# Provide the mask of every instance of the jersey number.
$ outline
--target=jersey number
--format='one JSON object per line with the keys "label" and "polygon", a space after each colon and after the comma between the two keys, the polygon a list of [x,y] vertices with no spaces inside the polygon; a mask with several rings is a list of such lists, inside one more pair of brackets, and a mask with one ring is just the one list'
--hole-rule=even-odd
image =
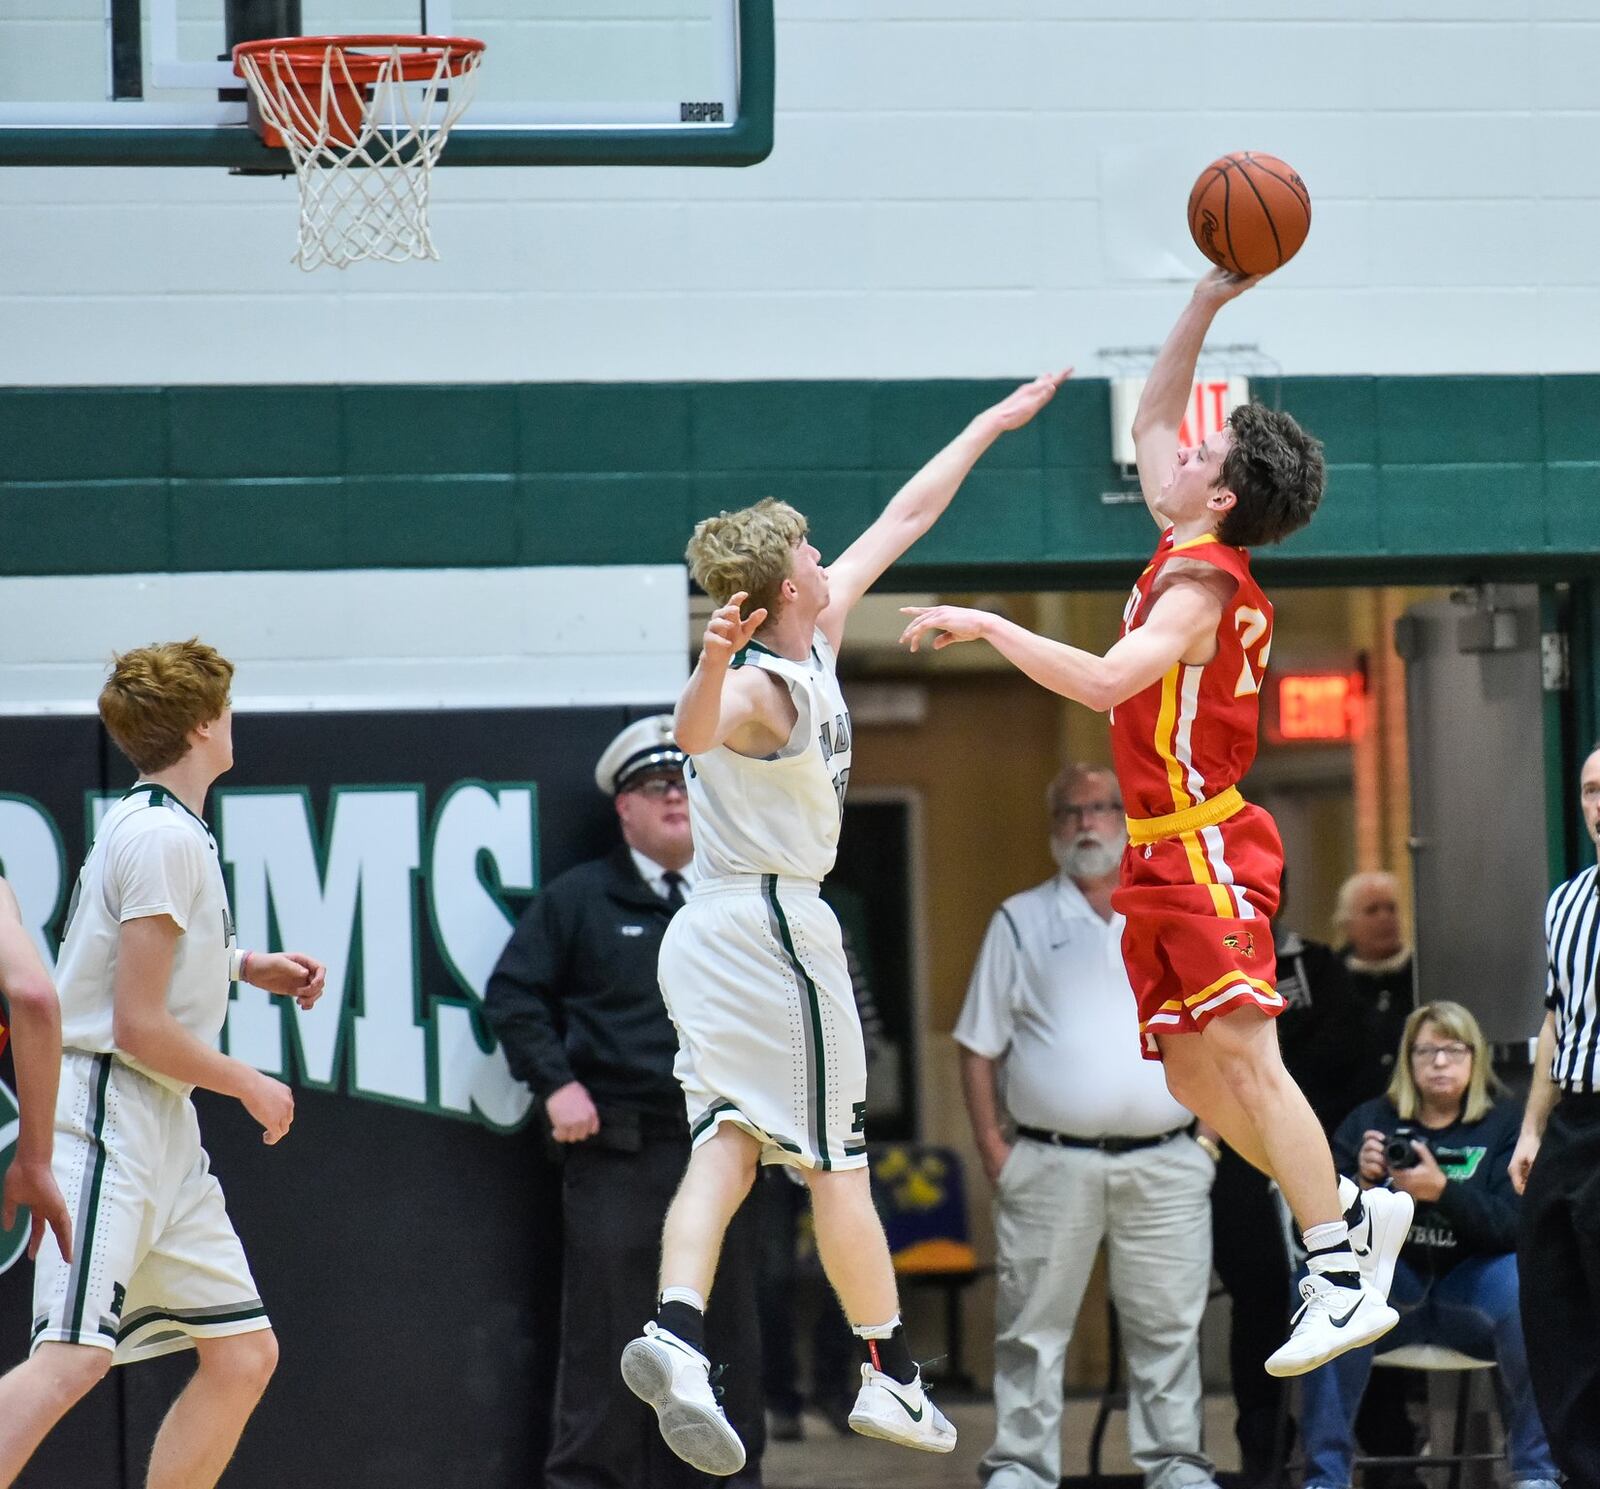
{"label": "jersey number", "polygon": [[[1258,694],[1267,668],[1271,643],[1268,618],[1261,610],[1248,606],[1241,606],[1235,613],[1235,626],[1241,632],[1240,641],[1244,659],[1234,696],[1238,697]],[[1258,642],[1262,642],[1253,671],[1249,652]]]}

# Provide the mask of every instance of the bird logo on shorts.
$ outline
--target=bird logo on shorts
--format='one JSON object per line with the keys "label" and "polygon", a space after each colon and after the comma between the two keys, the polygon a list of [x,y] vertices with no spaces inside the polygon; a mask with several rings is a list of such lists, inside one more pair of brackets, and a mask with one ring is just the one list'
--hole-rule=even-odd
{"label": "bird logo on shorts", "polygon": [[[20,1132],[19,1109],[14,1093],[0,1081],[0,1182],[2,1182],[15,1153],[16,1143]],[[0,1273],[4,1273],[24,1255],[30,1231],[30,1216],[27,1209],[23,1208],[18,1211],[12,1230],[0,1231]]]}
{"label": "bird logo on shorts", "polygon": [[1245,932],[1241,941],[1240,935],[1236,933],[1225,934],[1222,939],[1224,946],[1230,950],[1237,952],[1242,949],[1245,957],[1250,958],[1254,956],[1254,943],[1253,932]]}

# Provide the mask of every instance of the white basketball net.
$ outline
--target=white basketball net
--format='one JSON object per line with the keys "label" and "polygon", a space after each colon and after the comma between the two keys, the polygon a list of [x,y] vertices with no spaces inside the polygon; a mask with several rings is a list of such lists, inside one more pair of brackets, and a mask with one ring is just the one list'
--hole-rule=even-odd
{"label": "white basketball net", "polygon": [[[327,47],[317,79],[302,78],[288,52],[243,53],[238,60],[265,123],[282,134],[299,183],[301,204],[298,248],[293,261],[307,271],[326,265],[341,268],[368,258],[396,262],[440,258],[428,232],[429,179],[451,129],[471,102],[482,48],[451,48],[440,41],[423,53],[397,44],[379,59],[375,82],[356,81],[344,46]],[[376,49],[362,49],[370,59]]]}

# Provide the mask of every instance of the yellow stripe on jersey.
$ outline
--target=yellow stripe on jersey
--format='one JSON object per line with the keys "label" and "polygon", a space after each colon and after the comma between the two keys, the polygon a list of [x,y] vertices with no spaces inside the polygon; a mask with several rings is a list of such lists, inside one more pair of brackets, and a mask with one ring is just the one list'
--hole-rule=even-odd
{"label": "yellow stripe on jersey", "polygon": [[1207,857],[1196,832],[1185,832],[1178,835],[1187,856],[1194,882],[1209,888],[1215,912],[1222,918],[1237,918],[1237,913],[1227,889],[1213,877]]}
{"label": "yellow stripe on jersey", "polygon": [[1200,546],[1220,542],[1215,533],[1202,535],[1172,546],[1170,553],[1177,553]]}
{"label": "yellow stripe on jersey", "polygon": [[1157,753],[1165,763],[1174,803],[1174,809],[1180,811],[1192,805],[1192,799],[1184,788],[1184,769],[1176,757],[1174,745],[1178,720],[1178,692],[1183,666],[1180,661],[1161,680],[1162,691],[1154,742]]}
{"label": "yellow stripe on jersey", "polygon": [[1246,984],[1266,994],[1271,1001],[1275,1002],[1279,1001],[1279,994],[1273,985],[1260,979],[1250,977],[1236,971],[1227,973],[1199,992],[1186,998],[1184,1003],[1191,1007],[1205,1001],[1216,992],[1231,983]]}
{"label": "yellow stripe on jersey", "polygon": [[1182,811],[1149,818],[1124,818],[1131,843],[1142,845],[1222,823],[1244,809],[1246,803],[1237,787],[1233,785],[1208,801],[1199,803]]}

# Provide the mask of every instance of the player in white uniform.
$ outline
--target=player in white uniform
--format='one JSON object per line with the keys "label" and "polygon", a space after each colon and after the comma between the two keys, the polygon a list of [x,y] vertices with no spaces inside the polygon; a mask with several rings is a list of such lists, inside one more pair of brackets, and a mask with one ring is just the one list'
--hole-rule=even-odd
{"label": "player in white uniform", "polygon": [[238,1098],[276,1144],[293,1120],[289,1087],[217,1051],[233,981],[242,980],[310,1007],[323,991],[324,969],[302,954],[242,952],[236,947],[217,847],[201,815],[209,786],[232,765],[230,663],[198,640],[143,648],[118,657],[100,698],[100,713],[114,741],[140,772],[138,783],[105,815],[79,877],[58,965],[64,1057],[56,1109],[53,1171],[71,1214],[70,1248],[46,1237],[36,1268],[30,1358],[0,1380],[0,1483],[10,1484],[53,1424],[113,1365],[193,1347],[199,1367],[170,1410],[155,1440],[147,1481],[151,1489],[210,1489],[224,1469],[277,1361],[276,1342],[199,1137],[190,1091],[197,1086]]}
{"label": "player in white uniform", "polygon": [[851,757],[851,727],[834,666],[849,613],[868,588],[936,522],[979,457],[1003,432],[1023,426],[1049,401],[1066,374],[1039,377],[983,413],[903,487],[872,526],[826,569],[798,511],[774,500],[701,522],[687,551],[693,577],[716,604],[697,666],[676,708],[676,738],[691,759],[686,774],[696,849],[696,888],[667,931],[659,960],[662,991],[680,1038],[677,1074],[685,1092],[694,1150],[664,1227],[658,1315],[624,1351],[621,1370],[628,1387],[656,1409],[667,1445],[702,1472],[729,1476],[743,1467],[745,1452],[710,1388],[703,1315],[724,1233],[762,1162],[793,1165],[810,1187],[820,1259],[869,1358],[850,1421],[857,1432],[929,1451],[951,1451],[956,1430],[928,1399],[902,1333],[892,1261],[868,1188],[865,1139],[866,1060],[837,921],[817,892],[834,859]]}

